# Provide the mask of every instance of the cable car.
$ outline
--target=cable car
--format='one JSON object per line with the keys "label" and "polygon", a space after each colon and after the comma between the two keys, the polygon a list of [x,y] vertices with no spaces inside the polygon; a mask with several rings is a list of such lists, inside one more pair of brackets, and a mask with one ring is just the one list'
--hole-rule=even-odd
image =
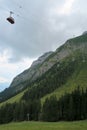
{"label": "cable car", "polygon": [[9,22],[12,24],[14,24],[15,23],[14,18],[10,17],[8,17],[7,20]]}
{"label": "cable car", "polygon": [[7,21],[11,23],[12,24],[16,23],[15,22],[14,18],[10,16],[14,13],[11,11],[10,10],[10,15],[7,19]]}

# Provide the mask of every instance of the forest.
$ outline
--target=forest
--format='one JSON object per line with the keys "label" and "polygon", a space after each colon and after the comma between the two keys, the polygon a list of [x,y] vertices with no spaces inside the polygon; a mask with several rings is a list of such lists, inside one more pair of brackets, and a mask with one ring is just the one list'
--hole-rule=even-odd
{"label": "forest", "polygon": [[78,86],[76,90],[74,90],[71,94],[65,93],[59,100],[55,97],[57,96],[52,96],[49,98],[47,98],[43,104],[42,106],[39,98],[35,99],[31,99],[27,100],[23,99],[19,102],[18,103],[14,103],[10,104],[10,103],[4,105],[0,107],[0,124],[7,123],[14,121],[14,122],[23,121],[42,121],[54,122],[61,121],[69,121],[82,120],[87,119],[87,90],[81,90],[79,86]]}

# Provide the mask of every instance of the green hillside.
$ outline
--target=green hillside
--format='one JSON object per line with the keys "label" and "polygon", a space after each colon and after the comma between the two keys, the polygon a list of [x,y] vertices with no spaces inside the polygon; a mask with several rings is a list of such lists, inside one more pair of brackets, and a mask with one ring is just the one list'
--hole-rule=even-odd
{"label": "green hillside", "polygon": [[75,122],[62,122],[56,123],[58,122],[54,123],[50,122],[52,123],[48,122],[50,123],[46,122],[26,122],[16,123],[12,123],[5,125],[0,125],[0,130],[87,130],[87,121],[77,121]]}
{"label": "green hillside", "polygon": [[1,103],[0,102],[0,106],[5,105],[3,104],[10,103],[19,102],[25,91],[27,91],[27,89],[25,90],[22,92],[21,92],[18,94],[7,100]]}
{"label": "green hillside", "polygon": [[[69,78],[66,84],[62,85],[61,87],[57,89],[53,92],[50,94],[48,94],[42,98],[41,99],[42,102],[45,101],[46,98],[52,96],[52,95],[56,95],[58,99],[59,98],[62,97],[60,96],[66,93],[64,92],[69,93],[70,93],[75,90],[73,89],[76,89],[76,86],[77,88],[79,84],[80,86],[80,87],[85,89],[86,87],[87,89],[87,62],[84,63],[82,63],[75,72],[72,76],[72,77]],[[0,105],[7,103],[11,103],[18,102],[21,98],[23,95],[25,91],[28,91],[26,90],[22,92],[13,97],[2,103],[0,103]]]}
{"label": "green hillside", "polygon": [[42,98],[41,97],[42,104],[45,100],[45,99],[50,97],[51,96],[55,95],[58,99],[63,95],[66,93],[70,93],[75,90],[78,86],[82,89],[82,88],[85,89],[87,88],[87,61],[84,63],[80,64],[76,70],[73,74],[64,85],[63,85],[59,88],[57,89],[53,92],[49,94],[48,94]]}
{"label": "green hillside", "polygon": [[[40,96],[42,103],[44,102],[46,98],[56,94],[57,98],[59,98],[66,93],[70,93],[75,90],[78,86],[81,88],[87,88],[87,55],[84,55],[83,57],[82,53],[78,53],[73,55],[72,55],[69,57],[68,57],[59,63],[59,62],[47,72],[42,77],[36,81],[35,82],[31,87],[30,91],[30,95],[33,94],[33,96],[37,95],[38,92],[38,95],[41,89],[42,92],[45,91],[45,93],[41,93],[43,94]],[[26,90],[22,92],[13,97],[6,101],[0,104],[1,105],[6,103],[10,103],[17,102],[20,100],[23,95],[27,90]],[[65,80],[62,84],[60,81],[60,87],[58,84],[58,86],[56,85],[58,81],[62,79],[63,81],[65,77]],[[74,70],[69,74],[68,70],[69,72],[71,70],[69,69]],[[76,59],[76,61],[74,60],[73,62],[73,56],[74,58],[75,59]],[[84,56],[84,60],[83,62],[83,58]],[[74,68],[71,67],[75,66],[74,67]],[[47,89],[47,91],[46,93],[46,89]],[[68,71],[66,71],[66,68],[67,70]],[[54,81],[55,79],[55,83]],[[47,86],[49,86],[51,87],[49,87]],[[46,88],[48,87],[48,88],[49,89]],[[51,92],[50,90],[51,88]]]}

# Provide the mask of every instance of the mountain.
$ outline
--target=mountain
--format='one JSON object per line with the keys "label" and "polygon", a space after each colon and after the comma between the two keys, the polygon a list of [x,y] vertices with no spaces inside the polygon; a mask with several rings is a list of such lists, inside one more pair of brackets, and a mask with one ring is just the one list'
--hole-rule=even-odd
{"label": "mountain", "polygon": [[14,78],[10,86],[11,87],[15,87],[17,92],[18,91],[21,89],[24,89],[22,88],[27,85],[21,83],[24,83],[29,80],[30,80],[30,82],[34,80],[41,75],[38,71],[38,69],[39,69],[41,65],[50,54],[52,54],[52,52],[48,52],[46,53],[40,57],[35,61],[32,63],[31,67],[20,74]]}
{"label": "mountain", "polygon": [[87,33],[87,31],[86,31],[82,33],[82,35],[86,35]]}
{"label": "mountain", "polygon": [[[52,92],[61,86],[65,84],[68,80],[74,73],[75,72],[76,74],[76,70],[81,68],[81,70],[84,66],[85,65],[82,65],[87,63],[87,34],[83,34],[83,35],[67,40],[65,43],[54,52],[50,52],[46,53],[37,60],[38,61],[33,62],[33,63],[30,68],[26,70],[22,73],[18,75],[18,76],[14,78],[9,88],[5,90],[1,93],[0,92],[1,101],[3,101],[11,97],[21,91],[25,89],[29,86],[32,88],[31,90],[30,92],[34,94],[36,93],[32,92],[31,91],[36,91],[38,93],[43,90],[42,94],[41,92],[41,97],[47,95],[45,94],[50,93]],[[46,90],[48,86],[50,86],[51,87],[47,89],[49,90]],[[52,84],[52,87],[51,85],[50,85],[48,84]],[[55,85],[53,85],[54,84],[55,82]],[[83,64],[81,64],[82,62]],[[46,89],[45,88],[46,85]]]}
{"label": "mountain", "polygon": [[0,83],[0,92],[4,90],[5,88],[9,86],[9,83]]}

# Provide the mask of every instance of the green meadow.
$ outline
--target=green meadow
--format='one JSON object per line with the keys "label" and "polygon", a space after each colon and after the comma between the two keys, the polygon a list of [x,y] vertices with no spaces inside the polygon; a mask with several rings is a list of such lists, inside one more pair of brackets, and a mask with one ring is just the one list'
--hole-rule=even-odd
{"label": "green meadow", "polygon": [[87,119],[86,121],[82,121],[70,122],[26,122],[16,123],[12,123],[1,125],[0,126],[0,130],[87,130]]}

